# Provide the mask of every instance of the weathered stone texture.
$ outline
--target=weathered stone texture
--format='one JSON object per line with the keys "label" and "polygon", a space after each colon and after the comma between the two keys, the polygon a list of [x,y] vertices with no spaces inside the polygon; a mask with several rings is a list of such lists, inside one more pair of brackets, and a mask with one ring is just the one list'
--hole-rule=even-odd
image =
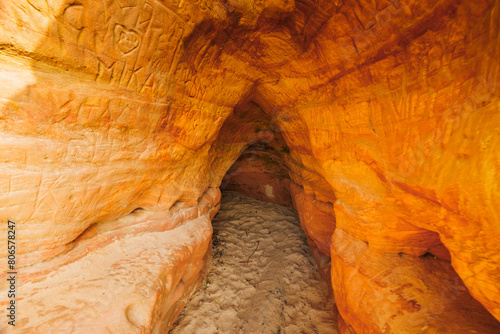
{"label": "weathered stone texture", "polygon": [[[116,275],[118,282],[104,281],[88,291],[72,281],[85,278],[83,269],[64,278],[71,285],[51,287],[51,275],[63,275],[75,263],[93,263],[107,247],[119,247],[95,231],[117,225],[140,214],[159,215],[182,205],[188,212],[217,207],[218,198],[213,193],[241,153],[259,146],[263,163],[271,156],[278,165],[266,171],[268,179],[258,186],[272,185],[284,205],[289,188],[314,252],[332,256],[332,286],[338,302],[343,331],[409,333],[424,331],[499,331],[500,309],[500,0],[375,0],[236,1],[102,0],[0,0],[0,203],[0,221],[15,220],[18,231],[18,266],[25,276],[19,288],[26,304],[37,300],[64,308],[65,317],[75,317],[79,306],[59,303],[44,295],[57,288],[63,300],[80,288],[90,298],[86,305],[99,304],[98,290],[108,286],[117,288],[116,306],[128,291],[122,280],[143,270],[144,255],[134,252],[125,240],[136,238],[145,252],[156,252],[153,277],[168,275],[162,266],[175,260],[179,268],[195,268],[178,294],[166,288],[158,305],[148,298],[146,311],[129,311],[131,321],[147,332],[164,331],[178,308],[171,301],[193,288],[209,238],[208,218],[184,217],[180,229],[199,229],[185,245],[190,250],[171,253],[162,248],[167,231],[146,232],[130,227],[120,232],[123,252],[131,257],[122,277],[120,269],[103,268],[107,275]],[[256,186],[250,180],[264,164],[248,164],[243,155],[239,181],[232,177],[234,187]],[[458,281],[451,300],[438,292]],[[357,306],[360,299],[369,299],[377,313]],[[5,269],[6,246],[0,248],[0,266]],[[95,243],[76,260],[74,251]],[[444,318],[432,317],[435,307],[443,309]],[[147,287],[150,297],[159,284]],[[115,327],[128,333],[140,329]],[[4,246],[7,234],[2,231],[0,241]]]}

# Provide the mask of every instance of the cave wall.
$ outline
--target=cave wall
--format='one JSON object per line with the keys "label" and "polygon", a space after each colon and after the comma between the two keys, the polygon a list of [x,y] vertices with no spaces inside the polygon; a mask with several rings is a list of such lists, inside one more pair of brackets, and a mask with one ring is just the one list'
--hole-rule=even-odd
{"label": "cave wall", "polygon": [[[499,191],[500,141],[500,1],[490,0],[465,1],[439,0],[232,1],[88,0],[75,1],[54,0],[0,1],[0,75],[4,84],[0,98],[0,218],[17,222],[18,262],[21,286],[35,277],[45,289],[53,285],[47,275],[63,270],[51,262],[72,263],[77,257],[94,264],[93,252],[107,247],[98,237],[88,254],[72,255],[84,236],[94,229],[126,218],[139,229],[127,232],[147,241],[148,233],[138,232],[144,221],[136,217],[137,212],[165,213],[178,207],[197,211],[196,216],[185,216],[178,228],[185,228],[199,216],[199,205],[217,211],[217,195],[204,204],[203,196],[220,186],[227,171],[244,151],[264,138],[255,130],[268,128],[287,151],[279,155],[290,179],[290,192],[313,249],[332,258],[331,278],[344,329],[359,332],[456,332],[442,315],[449,314],[464,331],[479,325],[482,332],[497,332],[500,315],[500,200]],[[144,301],[143,321],[128,320],[136,330],[158,331],[170,322],[154,315],[160,307]],[[211,230],[203,224],[204,237],[185,242],[200,251],[177,264],[197,263],[204,257]],[[46,318],[46,329],[63,325],[65,320],[54,313]],[[156,277],[168,276],[164,257],[158,256]],[[44,300],[41,289],[25,293],[24,301]],[[197,280],[189,278],[189,283],[176,294],[188,296]],[[359,308],[362,299],[372,300],[378,312]],[[106,321],[95,321],[95,332],[105,331]],[[141,258],[132,256],[135,271],[143,266]],[[171,294],[168,289],[152,298],[159,301]],[[63,299],[52,305],[72,309]],[[1,247],[0,257],[6,258],[6,247]],[[20,319],[20,326],[31,326],[27,320]],[[0,240],[6,242],[5,224]],[[69,311],[65,316],[78,324]],[[1,261],[2,271],[6,272],[6,261]],[[168,311],[176,314],[172,302]],[[443,286],[452,288],[443,295]],[[9,302],[0,297],[2,307]],[[125,274],[117,269],[112,275]],[[469,309],[460,306],[463,299]]]}
{"label": "cave wall", "polygon": [[[382,253],[401,253],[419,256],[429,252],[436,255],[444,253],[441,243],[450,251],[452,264],[473,296],[498,318],[497,285],[499,275],[498,258],[498,229],[497,212],[499,197],[496,193],[498,185],[498,98],[498,22],[498,3],[461,3],[441,1],[434,3],[403,4],[399,11],[389,5],[375,16],[371,33],[363,33],[364,40],[353,38],[352,50],[342,44],[336,49],[327,47],[332,41],[354,30],[359,21],[352,17],[356,11],[339,13],[325,25],[304,60],[325,57],[329,73],[309,70],[303,74],[308,80],[285,77],[282,84],[296,87],[295,96],[279,105],[265,105],[269,108],[288,111],[282,127],[292,153],[306,168],[292,169],[297,183],[310,176],[309,169],[323,176],[335,192],[336,227],[367,243],[370,249]],[[331,268],[335,294],[361,289],[345,278],[339,269]],[[351,324],[357,322],[357,301],[339,302],[340,314]],[[344,258],[335,233],[332,238],[332,257],[344,266],[348,266],[349,258]],[[382,317],[393,319],[374,327],[377,331],[392,330],[400,314],[391,312]],[[262,91],[263,101],[276,101],[266,97],[281,91],[281,82]],[[363,262],[353,266],[354,273],[373,264]],[[296,69],[305,68],[304,63],[291,61],[290,66]],[[408,280],[402,277],[396,285],[404,286]],[[421,328],[419,322],[412,328],[411,333]],[[348,51],[352,55],[347,63],[344,58]],[[402,293],[392,292],[394,299]],[[354,330],[363,331],[359,324]],[[423,308],[413,313],[425,312]]]}
{"label": "cave wall", "polygon": [[220,185],[221,191],[237,191],[250,197],[293,208],[292,198],[290,194],[290,177],[283,158],[290,152],[281,135],[280,130],[276,129],[271,116],[254,103],[250,102],[235,107],[233,113],[223,125],[220,133],[219,142],[232,143],[235,130],[240,132],[245,139],[241,141],[246,147],[226,172]]}

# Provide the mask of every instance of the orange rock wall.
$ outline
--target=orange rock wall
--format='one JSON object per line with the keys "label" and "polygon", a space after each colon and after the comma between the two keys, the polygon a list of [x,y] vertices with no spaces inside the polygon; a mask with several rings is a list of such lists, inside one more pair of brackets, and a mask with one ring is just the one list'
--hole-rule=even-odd
{"label": "orange rock wall", "polygon": [[[480,330],[499,331],[487,312],[500,320],[500,177],[500,34],[500,0],[400,0],[208,1],[129,0],[103,1],[0,0],[0,76],[4,85],[0,93],[0,220],[14,220],[18,228],[18,266],[47,266],[46,273],[57,272],[48,258],[70,258],[71,246],[90,226],[106,226],[127,217],[138,207],[148,212],[168,212],[176,202],[195,209],[203,193],[219,186],[226,172],[246,148],[261,141],[260,130],[274,134],[278,146],[287,148],[281,157],[294,187],[291,192],[313,248],[332,255],[332,286],[338,302],[343,328],[361,333],[441,331],[455,328],[433,312],[437,304],[456,319],[458,328],[473,328],[472,319],[486,319]],[[456,300],[466,300],[472,311],[448,300],[437,291],[450,281],[457,282]],[[168,325],[169,321],[154,323],[140,320],[148,332]],[[372,300],[377,313],[359,307],[361,300]],[[326,219],[316,202],[333,210]],[[465,287],[481,305],[468,302]],[[5,225],[1,226],[0,244],[6,243]],[[1,247],[0,257],[6,258],[6,247]],[[192,239],[192,246],[206,244]]]}
{"label": "orange rock wall", "polygon": [[220,187],[221,191],[226,191],[234,190],[256,199],[265,201],[289,207],[293,206],[290,194],[290,182],[287,171],[284,167],[281,157],[277,156],[271,152],[247,150],[245,150],[237,161],[231,167],[224,177]]}
{"label": "orange rock wall", "polygon": [[[4,322],[0,322],[0,332],[5,333],[21,332],[42,334],[54,332],[75,333],[107,333],[111,331],[123,333],[166,333],[205,275],[211,252],[212,219],[219,208],[220,192],[216,189],[210,188],[202,197],[196,207],[179,202],[169,210],[153,212],[139,209],[126,216],[113,221],[93,225],[75,240],[67,245],[64,253],[36,264],[18,269],[16,292],[18,296],[16,306],[18,311],[14,328]],[[4,278],[0,284],[2,291],[7,291],[7,283]],[[7,308],[7,302],[2,300],[2,308]]]}
{"label": "orange rock wall", "polygon": [[330,249],[331,238],[336,226],[333,205],[316,200],[312,195],[307,195],[300,187],[293,183],[290,188],[291,190],[294,206],[299,214],[301,225],[306,234],[316,245],[323,254],[331,256]]}

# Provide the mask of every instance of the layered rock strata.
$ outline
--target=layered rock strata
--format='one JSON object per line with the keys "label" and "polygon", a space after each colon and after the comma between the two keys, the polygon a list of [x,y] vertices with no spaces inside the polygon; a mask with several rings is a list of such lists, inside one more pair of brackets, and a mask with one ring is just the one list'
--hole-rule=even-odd
{"label": "layered rock strata", "polygon": [[[203,279],[211,252],[212,219],[219,208],[220,192],[216,189],[210,188],[195,207],[178,202],[169,211],[147,211],[142,208],[114,221],[94,224],[75,240],[68,244],[64,253],[25,268],[20,268],[17,277],[18,315],[13,329],[4,322],[0,324],[1,332],[30,333],[131,333],[136,332],[165,333]],[[6,286],[6,281],[1,281],[2,291]]]}
{"label": "layered rock strata", "polygon": [[[285,199],[288,181],[276,181],[285,169],[290,180],[290,192],[314,250],[332,258],[332,286],[338,301],[343,330],[361,332],[411,332],[474,328],[473,320],[483,331],[498,331],[498,324],[488,314],[500,320],[500,177],[500,62],[500,2],[496,0],[457,1],[449,0],[329,0],[263,1],[67,0],[0,1],[0,75],[3,85],[0,96],[0,220],[17,222],[18,270],[28,275],[20,280],[19,290],[35,300],[49,300],[31,292],[28,272],[48,283],[51,275],[58,275],[56,260],[69,263],[78,245],[105,238],[82,239],[90,226],[118,226],[139,207],[149,214],[168,212],[177,201],[196,211],[199,199],[207,190],[219,187],[227,171],[247,148],[267,143],[277,165],[259,192],[269,198],[265,185],[272,185],[275,198]],[[191,240],[193,264],[198,262],[209,239],[208,220],[202,219],[191,225],[200,235]],[[166,327],[170,320],[144,316],[139,322],[147,332]],[[359,299],[370,299],[377,313],[357,307]],[[434,312],[437,306],[455,319],[456,326]],[[438,293],[452,281],[453,299]],[[6,265],[7,247],[0,248],[1,266]],[[6,224],[2,224],[1,245],[6,244]],[[134,238],[134,229],[128,229],[126,238]],[[168,249],[155,251],[169,258]],[[118,268],[105,275],[118,275]],[[141,272],[140,266],[128,271]]]}

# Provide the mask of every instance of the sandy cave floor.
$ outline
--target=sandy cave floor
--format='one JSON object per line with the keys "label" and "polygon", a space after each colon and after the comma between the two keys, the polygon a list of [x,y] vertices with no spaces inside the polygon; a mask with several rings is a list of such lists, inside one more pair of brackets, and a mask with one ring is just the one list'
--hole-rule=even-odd
{"label": "sandy cave floor", "polygon": [[310,253],[304,233],[301,228],[297,214],[288,208],[256,200],[234,192],[224,192],[221,209],[214,219],[213,256],[210,270],[206,279],[179,316],[170,332],[175,334],[212,333],[338,333],[334,312],[334,299],[329,295],[327,283],[320,278]]}

